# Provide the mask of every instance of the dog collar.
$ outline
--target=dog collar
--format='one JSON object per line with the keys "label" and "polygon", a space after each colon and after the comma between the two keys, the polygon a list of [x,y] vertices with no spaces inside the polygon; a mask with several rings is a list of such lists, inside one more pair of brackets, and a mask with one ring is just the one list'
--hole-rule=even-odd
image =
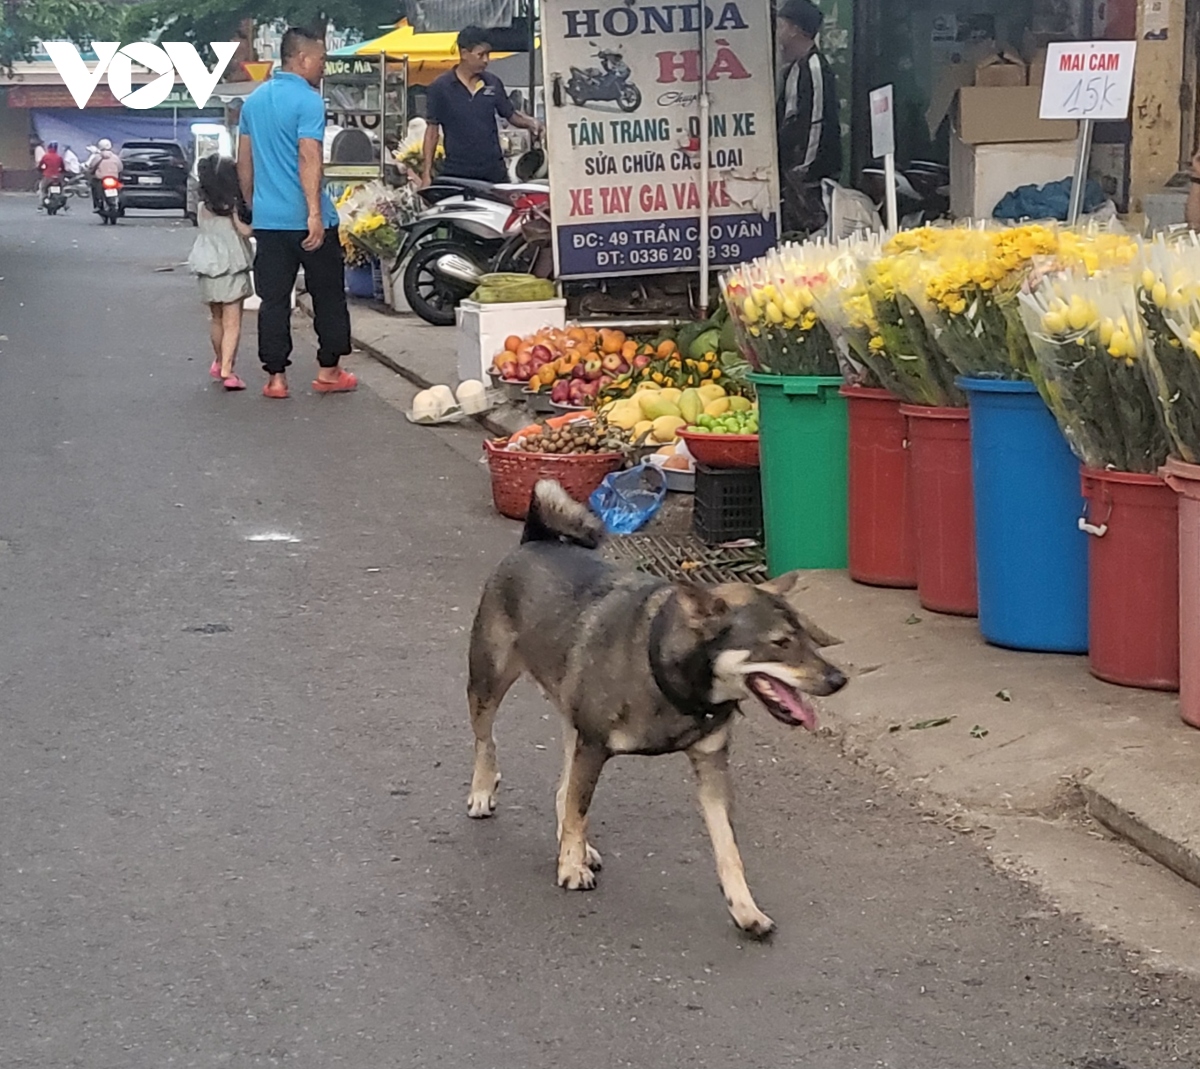
{"label": "dog collar", "polygon": [[655,654],[666,631],[667,623],[667,610],[676,600],[673,592],[670,597],[662,604],[651,621],[649,636],[650,642],[650,664],[653,678],[661,692],[675,708],[685,715],[716,725],[729,719],[737,709],[739,703],[735,700],[714,705],[696,700],[694,696],[684,693],[669,677],[660,659]]}

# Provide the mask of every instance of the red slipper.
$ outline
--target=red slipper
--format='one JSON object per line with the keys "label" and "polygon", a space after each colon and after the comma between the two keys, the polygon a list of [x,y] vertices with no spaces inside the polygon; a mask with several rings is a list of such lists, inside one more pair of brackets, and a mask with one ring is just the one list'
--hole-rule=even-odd
{"label": "red slipper", "polygon": [[318,379],[313,382],[313,387],[316,392],[323,393],[330,393],[353,392],[357,387],[358,381],[356,376],[346,371],[339,369],[338,379],[329,382],[325,382]]}
{"label": "red slipper", "polygon": [[269,383],[263,389],[262,393],[264,397],[272,399],[289,399],[289,389],[285,386],[279,388]]}

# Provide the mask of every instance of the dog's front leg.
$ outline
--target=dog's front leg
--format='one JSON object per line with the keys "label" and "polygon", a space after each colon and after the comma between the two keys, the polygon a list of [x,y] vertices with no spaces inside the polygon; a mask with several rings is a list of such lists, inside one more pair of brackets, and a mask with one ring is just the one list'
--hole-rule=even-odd
{"label": "dog's front leg", "polygon": [[744,870],[731,822],[732,806],[732,784],[728,769],[729,759],[727,741],[714,751],[708,750],[703,742],[688,751],[697,779],[700,806],[713,847],[720,885],[732,917],[739,928],[757,937],[764,937],[774,929],[774,922],[757,907],[746,882]]}
{"label": "dog's front leg", "polygon": [[595,874],[588,862],[588,812],[599,776],[609,755],[604,747],[586,743],[576,735],[573,757],[566,775],[565,790],[561,795],[558,870],[558,885],[570,890],[591,890],[595,885]]}

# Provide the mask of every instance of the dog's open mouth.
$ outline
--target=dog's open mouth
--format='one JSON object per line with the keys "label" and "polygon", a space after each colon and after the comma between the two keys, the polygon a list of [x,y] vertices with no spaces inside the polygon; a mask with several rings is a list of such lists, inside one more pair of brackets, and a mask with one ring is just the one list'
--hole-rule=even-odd
{"label": "dog's open mouth", "polygon": [[811,732],[817,729],[817,715],[814,706],[803,692],[785,683],[776,677],[763,673],[752,673],[746,677],[747,686],[777,720],[788,726],[802,726]]}

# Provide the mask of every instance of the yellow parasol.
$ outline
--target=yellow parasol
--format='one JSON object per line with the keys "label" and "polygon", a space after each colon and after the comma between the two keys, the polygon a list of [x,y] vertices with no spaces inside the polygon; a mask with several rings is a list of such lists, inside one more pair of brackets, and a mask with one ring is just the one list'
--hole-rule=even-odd
{"label": "yellow parasol", "polygon": [[[457,34],[452,32],[438,33],[417,33],[407,20],[402,20],[395,29],[376,39],[338,50],[330,55],[348,55],[377,56],[382,53],[393,59],[408,57],[409,85],[427,85],[440,74],[453,68],[458,61]],[[492,52],[493,59],[505,58],[513,53]]]}

